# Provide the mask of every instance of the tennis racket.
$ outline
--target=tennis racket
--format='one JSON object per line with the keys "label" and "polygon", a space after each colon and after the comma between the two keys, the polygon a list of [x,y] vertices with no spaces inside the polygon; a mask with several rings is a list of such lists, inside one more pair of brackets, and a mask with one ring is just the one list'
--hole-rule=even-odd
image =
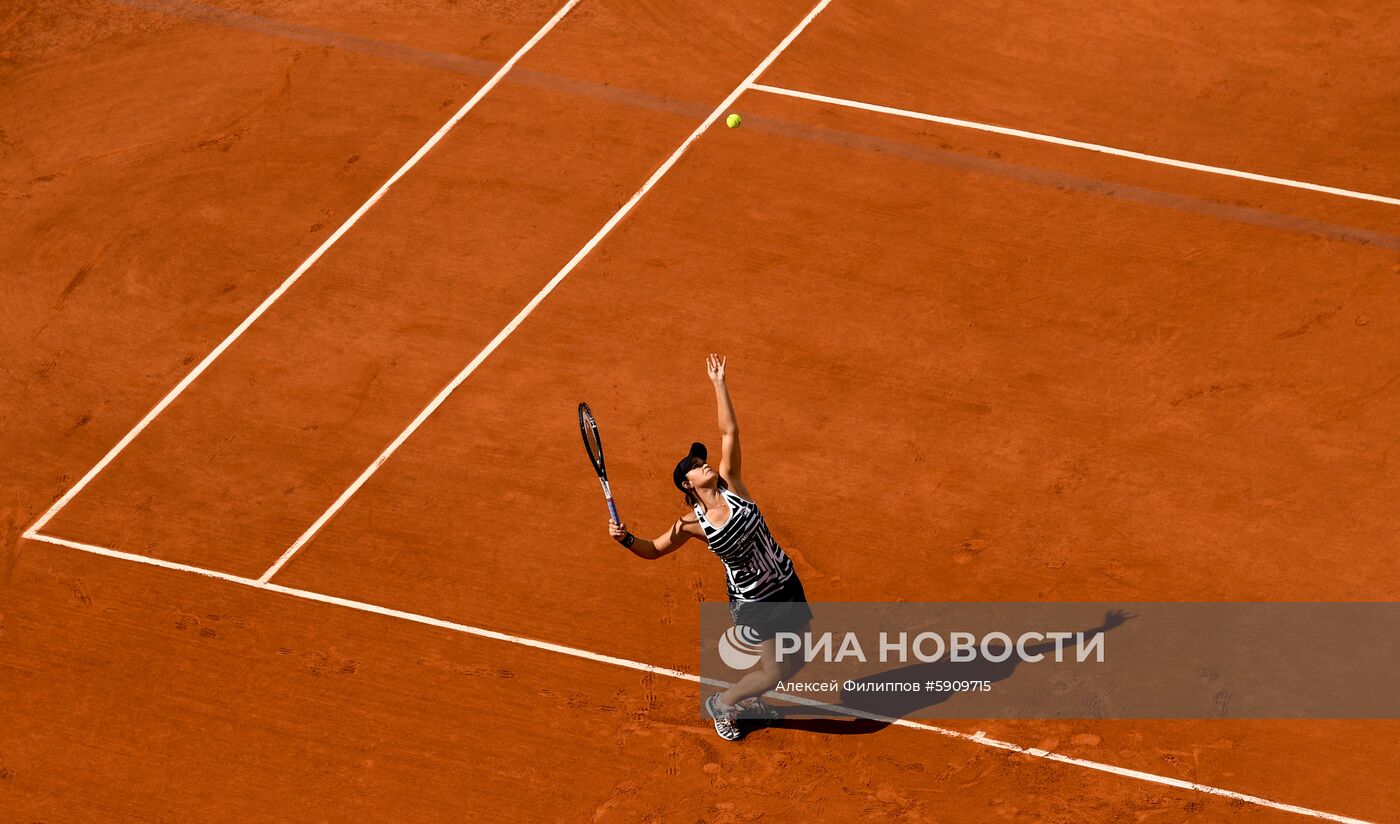
{"label": "tennis racket", "polygon": [[615,522],[621,523],[607,477],[602,447],[597,425],[593,415],[586,403],[580,403],[578,407],[579,425],[585,448],[602,487],[611,518]]}

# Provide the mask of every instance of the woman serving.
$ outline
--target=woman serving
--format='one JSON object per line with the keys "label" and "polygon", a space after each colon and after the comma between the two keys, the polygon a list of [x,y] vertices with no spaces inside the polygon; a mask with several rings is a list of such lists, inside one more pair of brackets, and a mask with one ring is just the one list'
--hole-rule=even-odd
{"label": "woman serving", "polygon": [[654,560],[675,551],[692,538],[702,539],[725,566],[730,609],[735,625],[748,628],[750,639],[756,635],[760,650],[760,664],[726,691],[709,696],[705,705],[719,735],[732,742],[743,735],[736,722],[741,713],[772,719],[777,715],[760,697],[802,666],[800,659],[777,660],[775,637],[778,632],[806,633],[812,614],[790,558],[776,542],[742,478],[738,425],[725,381],[726,359],[712,353],[707,359],[707,372],[715,388],[721,437],[721,456],[717,473],[707,461],[707,449],[702,443],[693,443],[688,453],[676,465],[672,477],[690,509],[665,533],[652,540],[636,537],[625,525],[610,519],[609,530],[612,537],[640,558]]}

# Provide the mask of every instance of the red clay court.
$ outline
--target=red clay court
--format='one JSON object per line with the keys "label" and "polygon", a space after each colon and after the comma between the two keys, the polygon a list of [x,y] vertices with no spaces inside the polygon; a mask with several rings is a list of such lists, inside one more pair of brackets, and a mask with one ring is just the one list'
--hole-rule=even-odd
{"label": "red clay court", "polygon": [[1400,415],[1400,10],[1390,4],[1269,0],[1026,4],[785,0],[498,2],[494,0],[17,0],[0,9],[1,340],[0,818],[7,822],[848,821],[1284,822],[1400,820],[1396,721],[913,721],[861,736],[775,728],[728,745],[696,711],[697,601],[724,600],[722,568],[701,546],[646,564],[613,545],[573,415],[581,399],[598,413],[623,516],[652,535],[680,510],[666,472],[689,440],[715,438],[703,353],[727,352],[750,482],[815,601],[1392,601],[1400,599],[1400,480],[1388,460]]}

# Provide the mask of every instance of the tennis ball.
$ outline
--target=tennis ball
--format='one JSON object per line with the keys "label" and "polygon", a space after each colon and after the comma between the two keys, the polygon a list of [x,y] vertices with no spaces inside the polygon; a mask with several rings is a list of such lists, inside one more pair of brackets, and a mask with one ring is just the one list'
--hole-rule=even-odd
{"label": "tennis ball", "polygon": [[726,125],[731,129],[740,127],[743,119],[736,113],[728,115],[726,119]]}

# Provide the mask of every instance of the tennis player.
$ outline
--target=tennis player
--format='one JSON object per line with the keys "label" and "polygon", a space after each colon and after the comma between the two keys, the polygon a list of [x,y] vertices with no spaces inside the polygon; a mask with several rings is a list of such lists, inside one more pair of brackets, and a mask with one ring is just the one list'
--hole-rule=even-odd
{"label": "tennis player", "polygon": [[806,663],[788,656],[781,664],[777,659],[775,637],[778,632],[807,633],[812,614],[790,558],[776,542],[742,478],[739,429],[725,380],[727,358],[711,353],[707,359],[707,371],[715,389],[722,446],[718,472],[708,463],[706,446],[695,442],[673,470],[673,483],[682,492],[690,511],[676,520],[668,531],[652,540],[637,537],[623,524],[609,520],[610,536],[640,558],[654,560],[675,551],[692,538],[702,539],[725,566],[730,610],[736,627],[747,627],[746,638],[759,642],[760,665],[722,693],[711,694],[705,705],[719,735],[732,742],[743,735],[737,721],[742,716],[772,720],[778,716],[760,697]]}

